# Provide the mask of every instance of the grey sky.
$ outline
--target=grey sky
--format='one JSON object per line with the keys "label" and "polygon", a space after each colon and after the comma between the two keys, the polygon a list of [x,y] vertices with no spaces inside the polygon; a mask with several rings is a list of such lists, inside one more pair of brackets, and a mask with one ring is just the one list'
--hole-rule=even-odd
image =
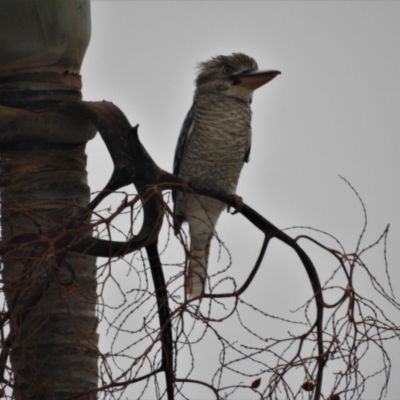
{"label": "grey sky", "polygon": [[[253,144],[250,163],[244,166],[237,192],[244,200],[278,227],[304,225],[324,230],[338,237],[349,251],[353,250],[363,225],[363,214],[356,197],[338,175],[344,176],[357,190],[364,202],[368,213],[368,230],[365,237],[365,245],[377,239],[387,224],[391,223],[387,255],[395,292],[399,297],[400,220],[399,159],[400,107],[400,1],[248,1],[244,2],[120,1],[92,1],[92,38],[82,69],[84,100],[109,100],[122,109],[132,124],[140,123],[139,136],[150,154],[162,168],[171,171],[176,141],[183,119],[191,104],[197,63],[216,55],[243,52],[255,58],[261,69],[279,69],[283,74],[256,92],[253,101]],[[294,265],[282,246],[273,245],[259,281],[266,280],[261,288],[254,288],[254,293],[260,291],[267,301],[278,298],[281,307],[296,309],[296,287],[303,285],[309,291],[309,284],[299,264]],[[241,217],[224,216],[217,227],[222,238],[232,246],[232,254],[238,265],[244,264],[243,246],[256,249]],[[110,175],[111,164],[98,136],[88,146],[90,183],[92,190],[100,190]],[[387,399],[396,399],[400,390],[398,377],[400,373],[399,347],[392,346],[393,373]],[[386,284],[380,251],[370,261],[375,274]]]}

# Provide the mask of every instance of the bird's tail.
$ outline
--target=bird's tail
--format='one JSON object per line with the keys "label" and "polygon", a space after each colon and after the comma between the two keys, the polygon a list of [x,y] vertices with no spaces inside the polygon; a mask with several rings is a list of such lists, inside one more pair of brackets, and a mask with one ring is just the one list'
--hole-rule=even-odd
{"label": "bird's tail", "polygon": [[186,218],[189,224],[190,242],[190,252],[189,265],[187,271],[185,283],[186,292],[190,298],[198,297],[203,294],[206,279],[211,240],[215,232],[215,227],[220,214],[225,205],[213,199],[203,199],[202,203],[194,200],[191,209]]}
{"label": "bird's tail", "polygon": [[189,264],[185,281],[185,286],[186,292],[190,298],[198,297],[203,293],[207,272],[210,245],[212,234],[209,234],[205,237],[191,237]]}

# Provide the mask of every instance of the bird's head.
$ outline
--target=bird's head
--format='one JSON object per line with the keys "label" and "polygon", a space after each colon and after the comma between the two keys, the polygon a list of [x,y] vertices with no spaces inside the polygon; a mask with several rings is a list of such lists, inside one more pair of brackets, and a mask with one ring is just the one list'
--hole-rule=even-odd
{"label": "bird's head", "polygon": [[253,58],[241,53],[234,53],[229,56],[218,56],[199,64],[199,72],[196,81],[197,88],[205,87],[209,90],[215,90],[224,92],[224,94],[235,97],[243,101],[251,103],[252,95],[256,89],[267,83],[280,73],[279,71],[259,71],[257,63]]}

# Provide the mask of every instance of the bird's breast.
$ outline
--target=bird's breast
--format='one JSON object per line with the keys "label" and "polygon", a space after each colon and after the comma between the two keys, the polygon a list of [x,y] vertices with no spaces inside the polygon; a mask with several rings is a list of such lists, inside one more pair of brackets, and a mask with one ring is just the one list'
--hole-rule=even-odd
{"label": "bird's breast", "polygon": [[208,95],[195,98],[194,123],[193,130],[186,147],[179,175],[188,177],[202,183],[217,187],[230,192],[235,189],[243,164],[244,157],[249,146],[251,131],[251,111],[249,105],[237,100],[224,96],[216,96]]}

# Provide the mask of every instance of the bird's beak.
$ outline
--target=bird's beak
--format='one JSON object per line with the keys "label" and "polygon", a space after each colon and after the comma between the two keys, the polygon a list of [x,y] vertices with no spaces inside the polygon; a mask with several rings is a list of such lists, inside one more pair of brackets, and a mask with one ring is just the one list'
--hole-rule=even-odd
{"label": "bird's beak", "polygon": [[247,88],[254,90],[262,86],[270,81],[282,72],[274,70],[269,70],[267,71],[257,71],[248,73],[244,73],[236,75],[232,75],[230,78],[232,79],[234,85]]}

